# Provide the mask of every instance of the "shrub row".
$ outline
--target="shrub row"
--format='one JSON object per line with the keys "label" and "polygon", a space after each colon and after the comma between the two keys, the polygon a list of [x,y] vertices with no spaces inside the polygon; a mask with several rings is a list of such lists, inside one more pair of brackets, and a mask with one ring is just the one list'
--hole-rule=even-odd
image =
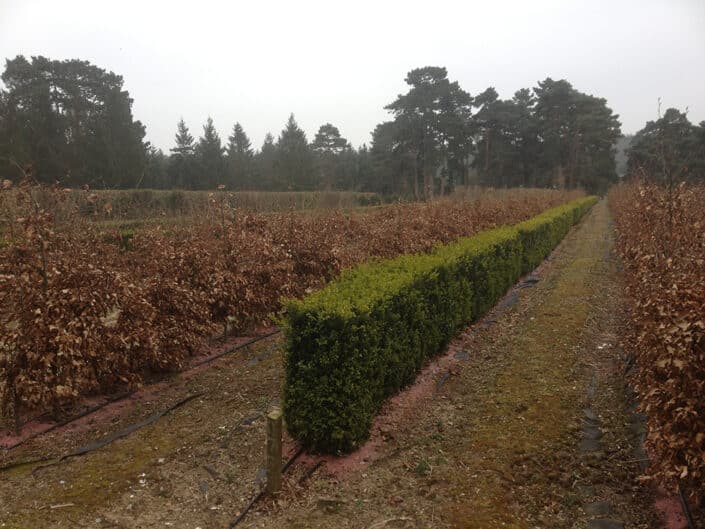
{"label": "shrub row", "polygon": [[596,197],[586,197],[546,211],[538,216],[514,226],[498,228],[437,248],[430,254],[407,255],[361,265],[344,273],[326,287],[302,300],[288,300],[284,325],[287,341],[285,364],[284,412],[288,429],[294,437],[313,450],[334,453],[351,451],[367,438],[373,417],[384,400],[412,381],[425,362],[439,351],[462,326],[484,315],[520,276],[537,266],[562,239],[569,230],[596,201]]}
{"label": "shrub row", "polygon": [[632,374],[632,382],[639,398],[641,409],[648,417],[645,445],[651,460],[648,474],[659,485],[674,493],[680,490],[705,505],[705,229],[705,185],[679,185],[670,190],[657,185],[632,183],[616,186],[610,191],[609,198],[618,236],[616,246],[624,265],[626,304],[626,320],[621,339],[624,349],[635,368]]}

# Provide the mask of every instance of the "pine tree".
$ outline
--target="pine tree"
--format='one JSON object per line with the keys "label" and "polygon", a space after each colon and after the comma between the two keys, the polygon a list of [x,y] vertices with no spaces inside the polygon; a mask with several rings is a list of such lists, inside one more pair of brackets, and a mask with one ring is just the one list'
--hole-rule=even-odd
{"label": "pine tree", "polygon": [[199,139],[195,149],[196,157],[200,173],[197,185],[196,187],[202,189],[214,189],[225,182],[225,167],[221,140],[214,126],[213,119],[209,116],[206,123],[203,127],[203,134]]}
{"label": "pine tree", "polygon": [[367,180],[364,190],[380,193],[389,196],[410,196],[415,187],[417,175],[416,170],[417,159],[414,153],[408,150],[407,144],[398,138],[403,137],[398,129],[399,121],[387,121],[377,125],[372,133],[372,142],[369,154],[372,174]]}
{"label": "pine tree", "polygon": [[305,133],[298,125],[292,112],[277,141],[277,148],[276,177],[279,184],[286,190],[311,190],[317,187],[317,179],[315,173],[313,154],[307,141]]}
{"label": "pine tree", "polygon": [[[39,179],[50,182],[58,180],[67,185],[89,184],[94,186],[121,187],[136,185],[143,173],[146,162],[145,128],[132,114],[132,100],[123,87],[122,77],[84,61],[76,60],[59,61],[37,56],[27,59],[19,54],[15,59],[7,60],[2,79],[5,89],[0,97],[0,160],[13,159],[20,165],[32,164]],[[17,174],[16,167],[7,168],[9,174]]]}
{"label": "pine tree", "polygon": [[277,149],[275,144],[273,135],[268,132],[265,137],[260,151],[255,155],[256,177],[256,183],[255,187],[258,189],[271,190],[280,190],[275,179],[275,168],[277,156]]}
{"label": "pine tree", "polygon": [[240,123],[236,123],[233,128],[232,134],[228,138],[228,144],[226,147],[226,162],[228,180],[232,189],[254,189],[255,185],[253,181],[253,166],[254,154],[251,147],[251,143]]}
{"label": "pine tree", "polygon": [[539,181],[537,166],[540,149],[540,144],[537,131],[536,121],[534,117],[534,111],[536,100],[530,89],[524,88],[515,92],[512,101],[515,109],[516,145],[517,152],[516,157],[519,169],[516,173],[521,178],[513,184],[525,187],[538,187],[548,185],[548,182]]}
{"label": "pine tree", "polygon": [[621,133],[619,119],[607,105],[605,99],[595,97],[578,91],[566,80],[555,81],[548,77],[534,89],[536,100],[534,115],[537,137],[541,139],[541,147],[536,170],[552,175],[553,185],[570,188],[583,187],[591,193],[604,192],[610,183],[616,181],[615,150],[614,146]]}
{"label": "pine tree", "polygon": [[325,123],[327,124],[321,125],[311,145],[312,149],[319,155],[338,155],[345,149],[348,143],[346,139],[341,136],[338,128],[329,123]]}
{"label": "pine tree", "polygon": [[328,122],[320,127],[311,145],[311,147],[316,156],[316,162],[320,176],[320,180],[326,190],[332,190],[339,176],[343,176],[343,180],[347,179],[342,175],[338,175],[339,169],[344,170],[340,166],[341,156],[346,150],[350,148],[346,139],[341,136],[338,128]]}
{"label": "pine tree", "polygon": [[410,87],[407,93],[399,96],[395,101],[385,107],[394,115],[400,148],[415,159],[415,170],[416,174],[413,184],[414,194],[416,198],[433,196],[437,184],[442,190],[447,180],[449,158],[454,158],[456,162],[453,166],[460,166],[467,156],[469,132],[466,127],[469,116],[472,99],[470,95],[459,87],[458,82],[449,82],[446,68],[429,66],[410,71],[405,80]]}
{"label": "pine tree", "polygon": [[647,122],[644,128],[636,133],[627,152],[628,156],[627,172],[632,175],[650,178],[672,186],[674,182],[685,180],[704,182],[705,178],[705,128],[702,122],[699,127],[692,124],[689,120],[686,113],[670,107],[659,120]]}
{"label": "pine tree", "polygon": [[193,155],[195,151],[194,139],[184,121],[182,117],[177,124],[177,132],[175,136],[175,140],[176,146],[169,150],[173,153],[185,156]]}
{"label": "pine tree", "polygon": [[196,184],[197,172],[196,167],[194,139],[182,117],[177,124],[177,132],[175,136],[175,147],[170,149],[171,155],[169,161],[167,173],[172,187],[185,188],[193,189]]}
{"label": "pine tree", "polygon": [[150,144],[147,151],[147,163],[144,172],[144,177],[142,183],[142,187],[148,188],[159,189],[170,187],[167,177],[168,160],[162,150],[157,148]]}

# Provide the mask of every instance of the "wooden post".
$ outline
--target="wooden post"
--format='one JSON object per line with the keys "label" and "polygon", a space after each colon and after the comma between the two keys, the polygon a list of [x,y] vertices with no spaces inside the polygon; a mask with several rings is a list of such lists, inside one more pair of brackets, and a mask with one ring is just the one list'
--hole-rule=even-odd
{"label": "wooden post", "polygon": [[271,495],[279,493],[281,489],[282,475],[282,410],[275,408],[267,414],[266,467],[267,476],[266,492]]}

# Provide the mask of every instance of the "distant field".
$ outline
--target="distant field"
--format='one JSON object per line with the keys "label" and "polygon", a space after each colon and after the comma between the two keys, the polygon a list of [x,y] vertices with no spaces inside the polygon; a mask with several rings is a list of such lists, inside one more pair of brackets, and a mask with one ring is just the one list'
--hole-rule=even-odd
{"label": "distant field", "polygon": [[197,216],[209,207],[209,201],[212,196],[226,197],[228,207],[262,213],[295,210],[330,209],[343,209],[382,204],[382,198],[374,193],[364,193],[349,191],[313,191],[291,192],[243,191],[234,192],[226,191],[195,191],[173,190],[129,189],[127,190],[100,190],[94,191],[72,190],[67,193],[61,207],[52,209],[62,219],[78,216],[100,221],[115,220],[133,220],[166,217],[172,218]]}
{"label": "distant field", "polygon": [[[104,223],[108,226],[116,224],[122,227],[135,227],[165,220],[182,224],[202,218],[204,213],[213,209],[213,199],[230,210],[238,210],[256,213],[276,213],[292,211],[333,210],[373,210],[381,206],[402,203],[414,203],[409,199],[383,197],[376,193],[348,191],[294,191],[288,192],[266,191],[203,191],[138,189],[116,190],[90,190],[71,189],[65,194],[62,202],[57,205],[54,197],[45,190],[36,192],[37,200],[54,214],[58,222],[82,219]],[[463,187],[459,186],[449,195],[437,197],[431,201],[472,201],[484,198],[502,199],[509,196],[515,197],[518,189],[497,189],[475,186]],[[523,197],[543,197],[548,190],[535,188],[521,189]]]}

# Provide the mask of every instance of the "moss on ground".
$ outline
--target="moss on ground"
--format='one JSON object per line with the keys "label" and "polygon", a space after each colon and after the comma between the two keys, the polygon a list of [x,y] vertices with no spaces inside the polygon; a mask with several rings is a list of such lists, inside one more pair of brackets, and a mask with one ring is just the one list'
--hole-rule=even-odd
{"label": "moss on ground", "polygon": [[[36,484],[32,491],[31,498],[24,498],[27,509],[17,511],[4,521],[7,527],[22,529],[34,529],[38,527],[73,527],[74,518],[83,517],[106,507],[112,499],[134,486],[139,486],[140,475],[148,472],[156,465],[159,458],[172,451],[179,441],[178,435],[170,430],[151,425],[134,435],[117,441],[84,457],[79,457],[60,463],[60,471],[52,467],[50,474],[35,465],[23,465],[3,474],[3,478],[26,485],[31,480]],[[58,505],[66,505],[59,508],[50,508]],[[46,479],[47,474],[51,476],[50,480]]]}
{"label": "moss on ground", "polygon": [[[592,293],[591,272],[598,263],[597,258],[577,258],[562,269],[544,303],[545,309],[515,332],[515,336],[505,346],[511,350],[506,363],[499,369],[491,392],[482,394],[486,398],[476,402],[475,419],[469,426],[467,439],[457,447],[448,446],[467,469],[467,473],[454,475],[454,484],[449,495],[448,520],[451,526],[466,529],[519,528],[531,527],[518,497],[522,492],[515,484],[518,461],[541,457],[547,449],[556,452],[565,451],[573,441],[570,426],[583,395],[586,382],[574,369],[577,360],[574,346],[580,343],[591,310],[585,301]],[[545,472],[540,478],[551,479],[549,472]]]}

